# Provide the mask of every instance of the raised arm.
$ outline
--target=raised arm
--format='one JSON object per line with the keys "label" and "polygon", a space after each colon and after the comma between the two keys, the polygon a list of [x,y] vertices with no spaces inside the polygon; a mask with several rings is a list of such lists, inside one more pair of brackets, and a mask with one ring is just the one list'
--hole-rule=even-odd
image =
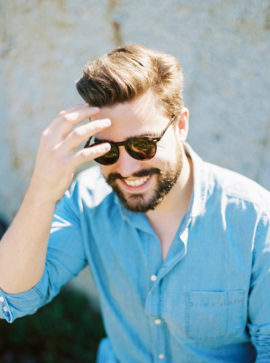
{"label": "raised arm", "polygon": [[44,271],[51,224],[56,203],[63,195],[71,183],[76,167],[85,162],[90,161],[108,151],[110,144],[101,144],[87,149],[75,150],[83,141],[110,125],[110,120],[98,120],[82,125],[78,125],[84,120],[97,114],[99,110],[85,105],[78,105],[65,111],[61,111],[56,118],[42,134],[33,174],[27,191],[21,206],[11,225],[1,240],[0,245],[0,288],[7,293],[15,294],[28,290],[38,283],[42,276]]}

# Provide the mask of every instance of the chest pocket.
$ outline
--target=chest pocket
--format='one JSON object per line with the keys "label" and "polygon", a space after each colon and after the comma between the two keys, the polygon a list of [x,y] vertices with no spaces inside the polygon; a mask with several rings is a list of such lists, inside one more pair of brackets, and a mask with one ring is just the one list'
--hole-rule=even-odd
{"label": "chest pocket", "polygon": [[193,291],[185,293],[185,328],[186,334],[189,338],[197,340],[214,339],[223,338],[232,335],[236,335],[245,329],[245,318],[246,314],[245,297],[245,290],[238,289],[240,290],[217,291]]}

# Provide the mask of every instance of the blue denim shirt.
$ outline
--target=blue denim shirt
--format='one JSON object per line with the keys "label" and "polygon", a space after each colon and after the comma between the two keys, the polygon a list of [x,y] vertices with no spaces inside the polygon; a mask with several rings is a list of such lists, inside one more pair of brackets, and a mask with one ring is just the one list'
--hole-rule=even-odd
{"label": "blue denim shirt", "polygon": [[101,342],[98,354],[98,362],[144,363],[213,362],[270,362],[270,193],[249,179],[232,172],[204,162],[187,146],[194,163],[194,189],[189,208],[179,227],[166,258],[162,261],[160,243],[145,214],[130,212],[124,209],[101,175],[97,166],[82,173],[57,206],[48,249],[45,273],[40,282],[29,291],[17,294],[0,293],[0,316],[10,322],[23,315],[33,313],[57,294],[62,285],[75,276],[88,264],[92,273],[99,293],[101,308],[108,337]]}

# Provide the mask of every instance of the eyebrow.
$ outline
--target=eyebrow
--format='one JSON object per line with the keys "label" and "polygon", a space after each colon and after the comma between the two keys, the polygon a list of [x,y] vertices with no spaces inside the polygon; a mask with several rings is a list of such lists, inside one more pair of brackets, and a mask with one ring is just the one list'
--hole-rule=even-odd
{"label": "eyebrow", "polygon": [[132,135],[132,139],[134,136],[135,138],[138,137],[157,137],[161,134],[156,132],[151,131],[150,132],[146,132],[142,134],[133,136]]}
{"label": "eyebrow", "polygon": [[[161,136],[160,135],[160,133],[151,132],[148,132],[141,134],[128,137],[122,141],[126,141],[126,140],[134,138],[149,137],[153,138]],[[101,139],[97,137],[95,137],[95,141],[96,140],[100,142],[106,142],[113,143],[117,141],[113,141],[106,139]]]}

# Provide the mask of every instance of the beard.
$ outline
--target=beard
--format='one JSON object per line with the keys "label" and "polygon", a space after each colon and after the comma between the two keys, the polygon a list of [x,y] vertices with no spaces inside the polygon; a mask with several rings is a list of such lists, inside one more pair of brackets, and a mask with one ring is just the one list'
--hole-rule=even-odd
{"label": "beard", "polygon": [[157,185],[151,196],[146,198],[143,193],[141,194],[133,194],[131,193],[126,195],[116,183],[117,179],[126,179],[117,173],[110,173],[106,180],[109,185],[110,185],[122,204],[127,210],[135,212],[140,212],[144,213],[150,210],[154,210],[163,200],[165,197],[171,190],[176,183],[181,173],[183,165],[183,158],[180,149],[177,154],[177,158],[174,165],[169,164],[165,170],[161,170],[156,168],[144,169],[132,175],[134,177],[140,177],[153,175],[157,175]]}

